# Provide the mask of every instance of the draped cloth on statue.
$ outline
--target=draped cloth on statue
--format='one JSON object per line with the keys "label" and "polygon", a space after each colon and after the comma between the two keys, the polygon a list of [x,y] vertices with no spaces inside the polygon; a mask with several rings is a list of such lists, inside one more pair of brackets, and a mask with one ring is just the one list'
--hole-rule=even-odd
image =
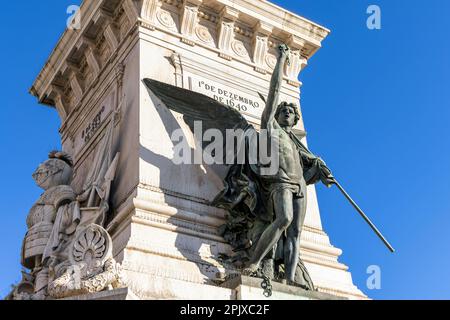
{"label": "draped cloth on statue", "polygon": [[59,207],[56,216],[50,236],[43,254],[43,262],[50,258],[56,259],[59,262],[65,260],[66,257],[61,256],[63,252],[67,251],[66,249],[70,244],[74,234],[81,220],[81,215],[80,206],[78,201],[73,201]]}

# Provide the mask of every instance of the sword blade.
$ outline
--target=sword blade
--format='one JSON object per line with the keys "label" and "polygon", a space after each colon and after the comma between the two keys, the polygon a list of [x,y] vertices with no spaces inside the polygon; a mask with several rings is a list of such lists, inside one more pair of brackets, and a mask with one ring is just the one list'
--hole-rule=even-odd
{"label": "sword blade", "polygon": [[391,252],[394,254],[395,250],[374,224],[363,211],[350,196],[345,190],[340,183],[336,180],[335,179],[334,183],[356,210],[369,225],[371,228],[377,235]]}

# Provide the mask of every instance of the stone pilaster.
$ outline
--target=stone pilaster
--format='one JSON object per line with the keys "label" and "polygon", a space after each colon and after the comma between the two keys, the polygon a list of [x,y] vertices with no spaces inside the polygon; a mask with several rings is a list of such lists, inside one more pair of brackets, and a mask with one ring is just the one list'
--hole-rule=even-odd
{"label": "stone pilaster", "polygon": [[195,29],[198,23],[198,14],[199,8],[203,0],[185,0],[182,7],[181,12],[181,30],[180,30],[182,42],[194,46],[195,44],[194,40],[194,35]]}
{"label": "stone pilaster", "polygon": [[162,1],[160,0],[144,0],[144,1],[141,13],[142,18],[144,19],[147,24],[147,28],[151,30],[155,30],[156,26],[157,14],[162,5]]}
{"label": "stone pilaster", "polygon": [[170,57],[172,65],[175,67],[175,79],[176,83],[175,84],[176,86],[183,87],[183,77],[181,63],[181,59],[179,54],[177,53],[173,53],[171,57]]}
{"label": "stone pilaster", "polygon": [[220,57],[228,60],[232,60],[231,51],[231,44],[234,38],[234,34],[235,24],[239,16],[239,11],[230,7],[225,6],[220,13],[220,17],[218,25],[218,32],[219,36],[218,47],[220,51]]}
{"label": "stone pilaster", "polygon": [[268,43],[269,37],[273,31],[273,27],[261,21],[257,23],[254,29],[253,44],[254,49],[253,56],[253,61],[256,65],[255,67],[255,71],[265,74],[266,73],[265,60],[266,55],[268,50]]}
{"label": "stone pilaster", "polygon": [[303,40],[293,35],[292,34],[287,42],[291,49],[291,52],[289,56],[290,64],[286,66],[286,75],[288,79],[288,83],[295,86],[301,85],[298,79],[300,73],[307,64],[307,60],[302,57],[301,52],[305,44]]}

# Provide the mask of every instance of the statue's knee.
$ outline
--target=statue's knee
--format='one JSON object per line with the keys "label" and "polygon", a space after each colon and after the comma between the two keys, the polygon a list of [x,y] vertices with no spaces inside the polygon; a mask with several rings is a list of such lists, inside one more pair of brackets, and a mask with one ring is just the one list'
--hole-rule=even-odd
{"label": "statue's knee", "polygon": [[293,219],[292,216],[288,215],[284,215],[286,216],[281,217],[279,221],[280,225],[282,229],[287,229],[291,224]]}

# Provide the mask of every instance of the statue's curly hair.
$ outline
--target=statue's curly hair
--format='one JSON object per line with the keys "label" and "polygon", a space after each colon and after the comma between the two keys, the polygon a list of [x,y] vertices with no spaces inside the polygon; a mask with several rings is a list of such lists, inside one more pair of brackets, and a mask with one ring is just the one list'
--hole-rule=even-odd
{"label": "statue's curly hair", "polygon": [[297,104],[293,103],[289,103],[285,101],[281,103],[278,105],[275,115],[275,119],[278,119],[279,116],[282,108],[286,106],[289,106],[293,108],[295,113],[295,119],[294,126],[297,125],[301,118],[300,112],[298,107]]}
{"label": "statue's curly hair", "polygon": [[73,167],[73,161],[71,156],[65,152],[54,150],[48,154],[49,159],[58,159],[63,161],[71,167]]}

